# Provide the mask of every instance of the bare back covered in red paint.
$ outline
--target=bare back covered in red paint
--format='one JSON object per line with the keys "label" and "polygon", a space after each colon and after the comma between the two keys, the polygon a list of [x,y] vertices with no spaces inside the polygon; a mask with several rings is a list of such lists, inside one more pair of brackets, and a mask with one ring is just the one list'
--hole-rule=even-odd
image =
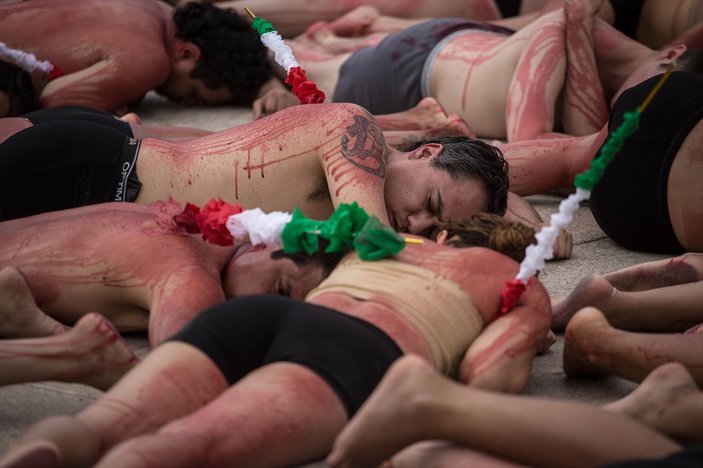
{"label": "bare back covered in red paint", "polygon": [[122,110],[129,105],[138,103],[148,91],[162,84],[170,74],[170,62],[167,46],[167,38],[172,32],[168,6],[160,2],[137,0],[108,1],[64,0],[59,2],[46,0],[0,4],[0,40],[9,46],[35,54],[39,60],[49,60],[66,73],[48,84],[41,93],[41,103],[45,108],[66,105],[84,105],[115,112]]}

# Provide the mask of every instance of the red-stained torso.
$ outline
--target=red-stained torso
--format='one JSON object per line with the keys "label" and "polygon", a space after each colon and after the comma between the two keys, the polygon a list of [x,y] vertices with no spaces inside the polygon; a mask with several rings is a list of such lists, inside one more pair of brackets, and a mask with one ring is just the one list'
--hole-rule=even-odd
{"label": "red-stained torso", "polygon": [[[113,203],[44,214],[0,223],[0,269],[9,266],[18,267],[26,278],[38,306],[43,310],[64,323],[73,323],[85,313],[93,311],[103,314],[122,330],[146,330],[149,311],[157,300],[166,301],[169,295],[184,293],[207,300],[223,297],[219,273],[232,256],[232,248],[210,246],[176,228],[171,217],[181,209],[174,204],[164,203],[150,207],[131,204]],[[172,291],[183,277],[195,276],[192,272],[198,272],[201,278],[211,278],[193,286],[188,294],[188,281],[182,281],[183,291]]]}
{"label": "red-stained torso", "polygon": [[138,102],[146,92],[163,83],[170,74],[170,61],[167,48],[167,39],[172,32],[172,25],[167,6],[161,2],[142,0],[106,1],[90,0],[34,0],[36,1],[0,3],[0,40],[9,46],[35,54],[39,60],[49,60],[67,74],[48,83],[41,96],[43,106],[48,107],[63,105],[87,105],[113,111]]}
{"label": "red-stained torso", "polygon": [[[447,279],[454,283],[467,295],[480,316],[476,326],[480,328],[494,319],[499,310],[501,294],[507,281],[514,279],[519,267],[516,262],[494,251],[482,248],[454,248],[426,241],[421,245],[409,245],[393,260],[424,269],[436,275],[437,279]],[[361,300],[347,293],[335,291],[312,293],[308,300],[369,321],[385,331],[399,346],[404,352],[418,354],[432,361],[428,343],[432,338],[409,321],[401,305],[393,301],[393,295],[381,286],[369,299]],[[404,302],[413,303],[413,298],[406,295],[417,294],[416,300],[431,300],[437,309],[427,309],[423,313],[428,322],[445,319],[445,313],[442,290],[436,292],[420,286],[418,281],[418,287],[404,290]],[[549,315],[549,296],[540,282],[532,280],[518,303],[530,305],[542,318]],[[359,277],[359,286],[374,292],[374,284]],[[468,335],[464,347],[472,344]],[[477,334],[481,330],[471,330]],[[468,302],[466,308],[472,307]],[[334,279],[334,271],[330,277]]]}
{"label": "red-stained torso", "polygon": [[386,215],[383,193],[387,150],[380,129],[366,112],[358,106],[341,104],[293,107],[260,120],[188,142],[172,143],[148,138],[141,142],[136,169],[142,186],[136,202],[146,203],[171,197],[183,203],[203,204],[215,196],[237,203],[246,209],[259,207],[266,212],[277,210],[291,212],[298,206],[307,216],[325,220],[339,203],[357,201],[369,212],[385,221]]}

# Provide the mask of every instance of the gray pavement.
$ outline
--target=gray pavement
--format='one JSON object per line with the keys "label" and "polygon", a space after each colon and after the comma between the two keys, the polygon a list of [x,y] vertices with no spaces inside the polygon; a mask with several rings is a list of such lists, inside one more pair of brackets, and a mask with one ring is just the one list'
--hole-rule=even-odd
{"label": "gray pavement", "polygon": [[[561,296],[569,292],[582,277],[592,273],[603,273],[665,256],[628,251],[618,246],[608,239],[597,226],[587,206],[581,206],[570,229],[574,236],[575,245],[572,257],[567,260],[549,262],[539,277],[552,296]],[[31,424],[48,416],[76,413],[100,396],[101,392],[86,386],[47,382],[0,387],[0,453]],[[561,359],[563,340],[559,335],[556,344],[545,354],[536,358],[530,381],[526,390],[527,394],[558,398],[565,398],[600,404],[619,398],[635,388],[633,383],[614,377],[599,379],[566,379],[563,373]],[[167,103],[151,93],[137,111],[145,123],[188,126],[214,130],[219,130],[251,120],[251,112],[240,108],[222,107],[211,109],[186,109]],[[527,198],[545,219],[558,209],[558,204],[562,197],[553,195],[540,195]],[[141,356],[148,351],[146,336],[128,336],[128,341]]]}

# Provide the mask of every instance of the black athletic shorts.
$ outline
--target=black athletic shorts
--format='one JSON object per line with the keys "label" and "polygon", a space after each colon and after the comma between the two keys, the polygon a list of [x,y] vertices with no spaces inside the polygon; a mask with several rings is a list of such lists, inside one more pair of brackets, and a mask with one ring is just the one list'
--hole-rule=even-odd
{"label": "black athletic shorts", "polygon": [[123,201],[131,202],[136,199],[141,186],[136,174],[135,166],[138,154],[139,141],[108,125],[89,121],[73,120],[49,120],[20,131],[0,144],[0,221],[24,217],[47,212],[106,202]]}
{"label": "black athletic shorts", "polygon": [[129,137],[134,137],[130,124],[117,118],[109,112],[93,108],[81,106],[63,106],[59,107],[42,109],[28,113],[22,116],[35,125],[52,121],[67,120],[99,123],[114,128]]}
{"label": "black athletic shorts", "polygon": [[188,343],[200,349],[212,359],[230,383],[234,383],[253,370],[274,362],[294,362],[307,367],[326,381],[341,399],[350,418],[355,413],[374,389],[388,368],[402,353],[393,340],[381,330],[366,321],[311,303],[279,296],[250,296],[231,300],[211,308],[201,314],[170,339]]}

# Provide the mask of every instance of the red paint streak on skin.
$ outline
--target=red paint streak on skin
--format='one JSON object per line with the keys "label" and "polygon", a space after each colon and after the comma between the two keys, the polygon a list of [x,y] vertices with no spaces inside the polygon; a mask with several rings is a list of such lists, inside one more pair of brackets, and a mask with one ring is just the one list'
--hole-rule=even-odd
{"label": "red paint streak on skin", "polygon": [[239,199],[238,192],[238,172],[239,160],[235,160],[234,163],[234,196],[237,201]]}
{"label": "red paint streak on skin", "polygon": [[[518,123],[523,122],[530,127],[535,122],[550,123],[553,112],[552,103],[546,98],[547,84],[563,55],[563,45],[560,41],[559,33],[561,28],[555,25],[546,25],[530,40],[537,42],[524,55],[530,57],[529,67],[524,64],[516,69],[508,96],[508,108],[507,115],[511,115],[511,120]],[[518,140],[522,131],[532,135],[534,131],[520,130],[523,125],[515,125],[513,133]],[[540,134],[550,129],[542,128],[536,132]],[[535,82],[544,86],[535,87]]]}
{"label": "red paint streak on skin", "polygon": [[352,172],[358,171],[357,170],[354,166],[347,165],[346,169],[338,173],[334,174],[334,179],[335,181],[339,181],[341,177]]}
{"label": "red paint streak on skin", "polygon": [[513,345],[509,343],[514,340],[515,335],[520,334],[525,334],[525,326],[524,322],[516,321],[509,324],[509,327],[487,347],[479,352],[473,355],[469,364],[471,370],[469,382],[495,365],[498,360],[505,358],[512,358],[531,349],[536,349],[536,343],[539,341],[535,331],[529,339],[522,339]]}
{"label": "red paint streak on skin", "polygon": [[262,162],[259,164],[251,164],[250,158],[247,158],[247,163],[244,168],[248,173],[250,179],[252,170],[260,169],[262,178],[266,177],[265,176],[263,168],[274,165],[293,159],[300,157],[303,157],[311,153],[314,153],[317,148],[314,149],[291,155],[274,161],[266,162],[262,154]]}
{"label": "red paint streak on skin", "polygon": [[338,197],[342,191],[343,188],[352,183],[353,179],[351,180],[349,180],[341,184],[340,185],[335,192],[335,196],[337,196]]}
{"label": "red paint streak on skin", "polygon": [[444,60],[454,60],[464,62],[467,70],[463,85],[461,105],[461,110],[467,110],[466,97],[468,90],[468,83],[475,67],[480,65],[492,58],[500,49],[497,45],[505,39],[504,35],[498,36],[491,33],[475,32],[470,35],[471,41],[465,40],[461,42],[457,42],[458,46],[451,51],[445,50],[440,52],[437,58]]}
{"label": "red paint streak on skin", "polygon": [[340,155],[336,159],[330,162],[327,166],[327,175],[333,175],[337,173],[337,171],[345,167],[348,167],[349,165],[345,159]]}

